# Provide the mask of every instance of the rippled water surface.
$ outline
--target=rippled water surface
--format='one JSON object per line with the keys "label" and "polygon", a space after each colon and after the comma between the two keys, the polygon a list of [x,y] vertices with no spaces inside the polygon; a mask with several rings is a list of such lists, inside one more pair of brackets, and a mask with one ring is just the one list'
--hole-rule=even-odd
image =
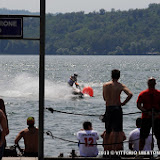
{"label": "rippled water surface", "polygon": [[[123,113],[135,112],[139,111],[136,107],[136,100],[140,91],[147,88],[147,79],[152,76],[157,79],[157,88],[160,89],[160,56],[46,56],[45,79],[45,107],[51,107],[57,110],[76,113],[102,115],[105,111],[105,104],[102,95],[102,84],[110,80],[110,73],[112,69],[121,69],[121,76],[120,81],[129,87],[129,89],[133,92],[134,96],[127,105],[123,107]],[[38,56],[0,56],[0,96],[4,99],[9,122],[10,133],[7,137],[7,142],[8,146],[14,145],[14,140],[19,131],[26,127],[26,120],[28,116],[34,116],[36,121],[36,126],[38,126],[39,102],[39,58]],[[46,110],[45,109],[44,118],[44,125],[45,131],[50,131],[57,137],[77,142],[75,134],[78,130],[82,128],[82,123],[86,120],[93,122],[93,127],[100,135],[104,130],[104,123],[101,122],[97,116],[81,116],[64,114],[55,112],[53,114]],[[60,140],[56,138],[54,139],[44,133],[44,155],[48,157],[58,156],[61,151],[66,157],[74,148],[78,154],[78,147],[76,143],[72,143]],[[87,97],[80,99],[72,95],[70,89],[67,85],[68,78],[76,71],[78,74],[78,81],[81,87],[90,86],[94,89],[94,97]],[[128,136],[129,132],[135,128],[135,120],[140,114],[125,116],[123,124],[125,135]],[[102,145],[98,145],[98,150],[103,151]],[[125,150],[128,150],[128,145],[126,142],[124,145]],[[122,101],[125,97],[125,93],[121,95]],[[19,143],[23,148],[23,140]],[[101,137],[98,143],[102,143]]]}

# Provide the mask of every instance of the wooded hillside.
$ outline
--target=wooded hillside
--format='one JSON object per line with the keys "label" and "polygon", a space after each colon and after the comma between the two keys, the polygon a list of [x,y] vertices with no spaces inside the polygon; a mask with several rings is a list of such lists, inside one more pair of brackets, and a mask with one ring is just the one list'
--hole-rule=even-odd
{"label": "wooded hillside", "polygon": [[[160,54],[160,37],[159,39],[160,31],[160,4],[150,4],[147,9],[140,9],[124,11],[115,11],[113,8],[111,12],[108,12],[102,9],[98,12],[93,12],[86,14],[83,12],[77,12],[62,14],[60,13],[55,15],[51,14],[46,14],[46,54],[59,55],[123,55],[131,55],[154,54]],[[39,54],[39,42],[35,41],[9,40],[0,40],[0,54]],[[39,19],[35,18],[24,18],[24,37],[39,37]],[[3,12],[0,10],[0,14]]]}

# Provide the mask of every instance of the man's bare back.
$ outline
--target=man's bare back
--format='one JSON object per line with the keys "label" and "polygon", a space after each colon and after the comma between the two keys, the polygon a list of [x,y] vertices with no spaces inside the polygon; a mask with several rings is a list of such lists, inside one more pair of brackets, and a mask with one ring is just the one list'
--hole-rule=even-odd
{"label": "man's bare back", "polygon": [[34,128],[29,128],[31,129],[26,128],[23,132],[24,143],[26,147],[25,148],[25,152],[38,152],[38,130],[35,126]]}
{"label": "man's bare back", "polygon": [[[131,99],[132,95],[131,91],[123,84],[119,83],[118,80],[113,80],[111,81],[110,81],[104,84],[103,87],[103,97],[106,102],[106,106],[122,106],[124,105]],[[124,91],[128,96],[123,103],[121,103],[120,96],[122,91]]]}
{"label": "man's bare back", "polygon": [[29,117],[28,116],[27,121],[28,128],[26,128],[20,131],[17,136],[15,140],[15,144],[17,144],[21,152],[22,152],[22,150],[19,146],[18,143],[22,137],[24,139],[24,143],[25,147],[23,155],[26,156],[30,156],[28,157],[34,156],[32,157],[36,156],[37,158],[38,154],[38,128],[37,128],[34,126],[35,122],[34,117]]}
{"label": "man's bare back", "polygon": [[[111,76],[112,80],[108,82],[106,82],[103,86],[103,96],[104,100],[106,103],[106,111],[104,117],[105,127],[107,135],[107,137],[108,135],[110,140],[115,139],[117,140],[113,143],[118,143],[118,135],[121,137],[119,133],[122,133],[123,131],[123,117],[122,106],[124,105],[131,99],[132,95],[131,91],[123,84],[119,82],[118,81],[120,77],[120,71],[116,69],[114,69],[113,71],[112,69]],[[120,96],[123,90],[127,96],[123,102],[121,102]]]}
{"label": "man's bare back", "polygon": [[31,127],[33,128],[26,128],[19,133],[15,140],[16,145],[21,138],[22,138],[24,139],[25,149],[24,151],[27,152],[38,152],[38,129],[35,127]]}

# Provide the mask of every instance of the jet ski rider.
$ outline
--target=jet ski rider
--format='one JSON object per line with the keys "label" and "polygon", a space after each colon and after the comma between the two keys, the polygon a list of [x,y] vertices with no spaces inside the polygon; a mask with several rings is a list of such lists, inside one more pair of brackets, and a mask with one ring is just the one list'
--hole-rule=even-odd
{"label": "jet ski rider", "polygon": [[78,74],[74,73],[74,75],[70,77],[69,81],[68,82],[69,86],[73,87],[73,86],[75,82],[76,88],[79,88],[79,83],[78,85],[77,80]]}

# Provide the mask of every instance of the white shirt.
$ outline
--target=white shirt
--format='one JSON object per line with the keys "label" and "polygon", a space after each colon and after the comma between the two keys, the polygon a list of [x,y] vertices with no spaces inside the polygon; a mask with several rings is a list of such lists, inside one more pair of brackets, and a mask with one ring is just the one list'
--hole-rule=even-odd
{"label": "white shirt", "polygon": [[[134,151],[139,151],[139,146],[140,132],[140,128],[138,128],[134,129],[134,130],[130,132],[129,137],[129,143],[131,143]],[[143,149],[144,151],[148,151],[153,150],[151,148],[152,140],[152,136],[150,132],[149,136],[145,139],[145,145]],[[136,140],[137,139],[139,140]]]}
{"label": "white shirt", "polygon": [[99,139],[98,133],[96,131],[92,130],[83,130],[78,132],[77,133],[77,139],[78,139],[80,143],[86,143],[84,144],[80,144],[79,146],[80,156],[87,157],[95,157],[99,154],[98,153],[97,145],[93,145],[91,144],[96,144],[97,142],[95,141]]}

